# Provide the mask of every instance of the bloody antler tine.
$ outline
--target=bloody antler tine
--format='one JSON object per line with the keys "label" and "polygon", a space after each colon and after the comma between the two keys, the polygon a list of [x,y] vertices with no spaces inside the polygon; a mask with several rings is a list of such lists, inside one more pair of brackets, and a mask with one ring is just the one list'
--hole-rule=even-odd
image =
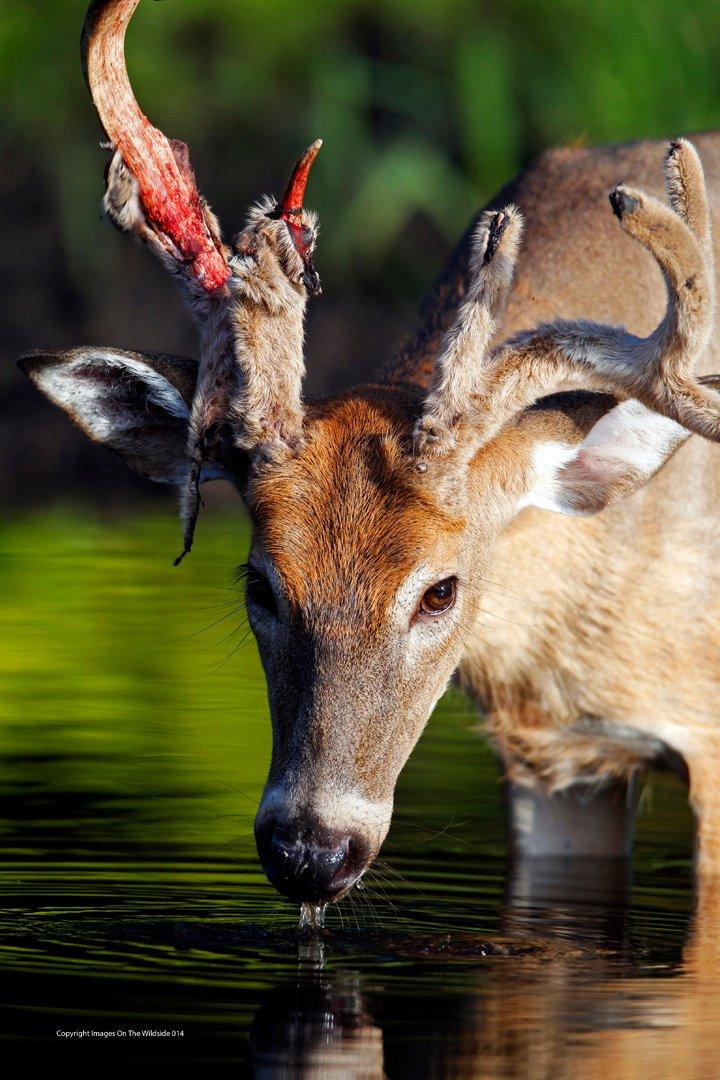
{"label": "bloody antler tine", "polygon": [[207,228],[200,199],[189,166],[181,167],[167,137],[149,122],[137,103],[127,74],[124,53],[125,32],[140,0],[92,0],[84,22],[81,44],[84,73],[97,112],[108,137],[137,181],[145,215],[155,230],[169,240],[177,258],[188,266],[190,272],[205,291],[212,292],[226,283],[230,274],[226,260]]}
{"label": "bloody antler tine", "polygon": [[316,157],[322,145],[322,140],[318,139],[306,149],[297,162],[290,177],[280,204],[280,217],[285,220],[298,216],[302,213],[304,196],[310,171]]}

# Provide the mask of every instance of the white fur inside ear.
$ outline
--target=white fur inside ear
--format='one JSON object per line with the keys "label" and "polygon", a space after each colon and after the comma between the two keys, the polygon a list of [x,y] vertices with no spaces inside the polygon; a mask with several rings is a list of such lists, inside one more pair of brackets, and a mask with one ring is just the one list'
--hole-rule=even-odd
{"label": "white fur inside ear", "polygon": [[563,492],[560,477],[561,470],[578,454],[579,446],[550,441],[538,443],[532,450],[532,464],[533,486],[521,499],[518,508],[533,507],[562,513],[573,514],[578,512],[563,501]]}
{"label": "white fur inside ear", "polygon": [[[23,358],[21,366],[48,398],[63,409],[87,435],[116,452],[134,469],[149,478],[161,482],[182,483],[188,472],[187,438],[189,419],[189,408],[179,389],[154,367],[153,357],[106,348],[90,347],[57,354],[36,354]],[[179,385],[191,385],[192,364],[178,360]],[[213,478],[223,472],[214,464],[203,469],[201,480]]]}
{"label": "white fur inside ear", "polygon": [[[88,365],[101,365],[107,372],[116,373],[119,383],[125,376],[135,377],[147,387],[147,400],[157,405],[172,416],[182,420],[189,420],[189,409],[178,390],[151,367],[132,357],[98,349],[90,351],[67,364],[56,364],[45,366],[38,375],[38,381],[46,394],[57,404],[64,408],[80,421],[87,432],[100,441],[106,440],[124,421],[118,409],[109,414],[102,409],[102,400],[111,397],[113,390],[90,377],[83,379],[82,368]],[[129,427],[137,421],[129,413],[124,422]]]}
{"label": "white fur inside ear", "polygon": [[575,445],[550,441],[538,443],[532,451],[533,484],[528,492],[520,501],[519,508],[530,506],[571,515],[594,513],[620,494],[629,494],[648,481],[659,469],[679,445],[689,437],[689,432],[679,424],[650,410],[635,400],[628,400],[610,410],[593,427],[582,442]]}
{"label": "white fur inside ear", "polygon": [[[95,383],[81,379],[71,370],[57,366],[46,369],[37,378],[38,384],[51,401],[65,410],[81,427],[90,437],[100,442],[106,442],[118,426],[118,418],[112,418],[106,410],[100,407],[98,390]],[[127,423],[121,425],[126,427]]]}
{"label": "white fur inside ear", "polygon": [[148,399],[179,419],[189,419],[189,409],[178,390],[161,375],[152,368],[137,361],[132,360],[124,362],[126,369],[132,372],[137,371],[138,377],[142,379],[148,388]]}
{"label": "white fur inside ear", "polygon": [[675,422],[650,410],[635,400],[628,400],[607,412],[590,431],[578,449],[582,451],[598,452],[605,459],[614,458],[649,477],[661,466],[668,456],[689,434],[687,430]]}

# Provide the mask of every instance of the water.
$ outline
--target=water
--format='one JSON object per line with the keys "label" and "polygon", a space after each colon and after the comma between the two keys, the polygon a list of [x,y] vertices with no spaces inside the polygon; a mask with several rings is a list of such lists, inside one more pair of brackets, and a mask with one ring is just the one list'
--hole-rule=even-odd
{"label": "water", "polygon": [[259,1077],[520,1077],[707,1078],[720,1075],[720,904],[708,886],[697,921],[692,922],[691,825],[684,789],[671,775],[652,776],[643,793],[632,879],[602,864],[507,866],[498,769],[474,729],[477,719],[461,695],[450,693],[441,704],[399,783],[395,822],[379,863],[347,901],[328,909],[324,927],[298,929],[298,913],[266,884],[256,861],[251,827],[269,756],[269,728],[262,675],[231,580],[232,567],[244,559],[247,536],[239,520],[206,515],[196,550],[178,571],[171,568],[178,528],[169,513],[99,521],[74,511],[6,522],[0,535],[0,846],[0,1026],[8,1053],[82,1064],[132,1058],[135,1068],[203,1064]]}

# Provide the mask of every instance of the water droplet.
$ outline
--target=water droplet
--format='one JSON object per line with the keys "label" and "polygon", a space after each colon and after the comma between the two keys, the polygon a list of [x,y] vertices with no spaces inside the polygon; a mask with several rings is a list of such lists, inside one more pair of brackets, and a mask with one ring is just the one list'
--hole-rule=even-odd
{"label": "water droplet", "polygon": [[301,930],[307,929],[315,931],[323,930],[326,906],[325,904],[316,904],[305,902],[301,904],[299,926]]}

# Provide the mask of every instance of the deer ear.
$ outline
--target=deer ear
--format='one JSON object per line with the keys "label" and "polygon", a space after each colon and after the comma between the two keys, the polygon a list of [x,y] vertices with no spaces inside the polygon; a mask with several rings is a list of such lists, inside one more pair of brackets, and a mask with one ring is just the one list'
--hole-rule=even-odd
{"label": "deer ear", "polygon": [[580,443],[537,441],[532,450],[531,488],[521,500],[520,507],[531,506],[571,515],[590,515],[631,494],[648,482],[691,434],[680,425],[648,409],[635,400],[628,400],[610,409],[591,427]]}
{"label": "deer ear", "polygon": [[[65,410],[76,424],[91,438],[116,452],[136,471],[153,480],[181,484],[188,471],[187,441],[190,410],[197,373],[197,362],[188,359],[157,354],[143,354],[99,347],[84,347],[61,353],[34,353],[19,359],[19,366],[53,402]],[[203,474],[203,480],[222,475],[221,469]]]}

